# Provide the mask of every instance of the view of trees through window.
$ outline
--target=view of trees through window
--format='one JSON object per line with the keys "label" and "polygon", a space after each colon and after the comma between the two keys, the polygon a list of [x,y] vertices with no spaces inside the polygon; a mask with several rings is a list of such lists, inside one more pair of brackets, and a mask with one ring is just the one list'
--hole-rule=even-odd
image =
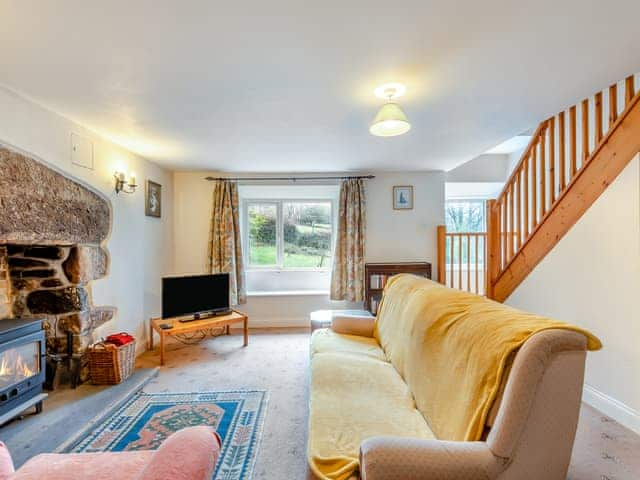
{"label": "view of trees through window", "polygon": [[446,209],[445,214],[446,228],[447,232],[455,233],[462,232],[485,232],[485,204],[484,200],[475,200],[447,200],[445,206]]}
{"label": "view of trees through window", "polygon": [[279,202],[249,203],[247,210],[249,257],[249,266],[274,266],[288,268],[329,268],[331,264],[332,227],[331,202],[277,201]]}

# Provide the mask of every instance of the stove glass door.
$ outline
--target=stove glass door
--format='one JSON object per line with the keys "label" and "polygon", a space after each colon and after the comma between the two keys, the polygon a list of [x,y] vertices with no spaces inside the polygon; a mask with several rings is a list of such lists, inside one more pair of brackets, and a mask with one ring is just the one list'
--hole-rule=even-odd
{"label": "stove glass door", "polygon": [[39,373],[40,366],[39,359],[39,342],[31,342],[12,348],[0,352],[0,391],[11,385],[18,383],[30,377]]}

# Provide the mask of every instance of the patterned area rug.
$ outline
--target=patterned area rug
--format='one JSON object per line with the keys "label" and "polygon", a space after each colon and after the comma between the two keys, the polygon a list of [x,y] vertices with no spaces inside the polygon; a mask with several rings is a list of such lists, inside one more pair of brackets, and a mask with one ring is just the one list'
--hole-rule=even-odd
{"label": "patterned area rug", "polygon": [[223,443],[220,456],[212,480],[242,480],[251,478],[257,450],[262,432],[266,402],[266,390],[239,390],[231,391],[188,393],[169,393],[153,394],[140,392],[128,400],[92,430],[58,448],[61,453],[78,452],[124,451],[156,449],[172,433],[188,426],[205,425],[213,426],[221,436]]}

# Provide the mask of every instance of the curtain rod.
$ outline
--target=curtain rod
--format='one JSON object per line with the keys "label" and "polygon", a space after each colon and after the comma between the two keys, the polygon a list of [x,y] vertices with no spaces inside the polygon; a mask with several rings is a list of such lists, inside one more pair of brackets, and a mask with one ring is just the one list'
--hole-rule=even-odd
{"label": "curtain rod", "polygon": [[205,177],[205,180],[210,181],[222,180],[235,181],[294,181],[292,182],[311,180],[337,180],[360,179],[372,179],[376,177],[373,175],[360,175],[358,176],[330,176],[308,177],[294,177],[296,176],[288,177],[213,177],[209,176]]}

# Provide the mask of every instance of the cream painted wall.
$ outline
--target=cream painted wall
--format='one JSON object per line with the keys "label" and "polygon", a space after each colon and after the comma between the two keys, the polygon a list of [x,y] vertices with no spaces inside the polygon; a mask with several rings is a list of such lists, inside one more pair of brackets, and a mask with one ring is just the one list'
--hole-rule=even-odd
{"label": "cream painted wall", "polygon": [[[100,329],[99,336],[124,330],[134,333],[139,340],[138,350],[144,349],[146,336],[145,319],[160,313],[160,279],[163,274],[172,270],[173,250],[172,244],[173,186],[170,172],[128,151],[98,137],[77,124],[10,91],[0,87],[0,143],[35,157],[72,178],[86,185],[110,200],[112,208],[112,229],[106,245],[110,253],[111,262],[108,276],[92,283],[94,305],[116,306],[118,310],[116,317]],[[94,169],[90,170],[70,163],[70,137],[72,132],[91,139],[94,145]],[[163,210],[161,219],[146,217],[144,213],[144,181],[150,179],[162,185]],[[115,194],[112,174],[117,168],[135,172],[140,186],[134,195]]]}
{"label": "cream painted wall", "polygon": [[588,354],[586,377],[585,400],[640,434],[640,349],[638,345],[640,338],[640,305],[637,298],[640,293],[640,157],[637,157],[515,291],[506,302],[513,306],[573,323],[590,330],[602,340],[605,349]]}
{"label": "cream painted wall", "polygon": [[[366,258],[368,262],[387,261],[411,261],[424,260],[431,261],[435,274],[437,255],[436,226],[444,221],[444,172],[407,172],[403,173],[376,173],[376,178],[367,182],[367,243]],[[207,245],[211,206],[211,184],[203,179],[211,172],[174,172],[175,227],[174,232],[174,269],[176,274],[197,273],[207,271]],[[284,296],[253,296],[241,308],[249,314],[251,326],[308,326],[308,312],[319,309],[353,308],[359,305],[330,301],[327,295],[288,295]],[[414,211],[394,211],[392,207],[392,185],[414,185]]]}
{"label": "cream painted wall", "polygon": [[[437,248],[436,227],[444,222],[444,192],[445,172],[408,172],[396,173],[376,172],[376,178],[367,181],[367,231],[366,262],[428,261],[432,263],[433,275],[437,270]],[[394,185],[414,185],[414,210],[392,210],[392,189]]]}

